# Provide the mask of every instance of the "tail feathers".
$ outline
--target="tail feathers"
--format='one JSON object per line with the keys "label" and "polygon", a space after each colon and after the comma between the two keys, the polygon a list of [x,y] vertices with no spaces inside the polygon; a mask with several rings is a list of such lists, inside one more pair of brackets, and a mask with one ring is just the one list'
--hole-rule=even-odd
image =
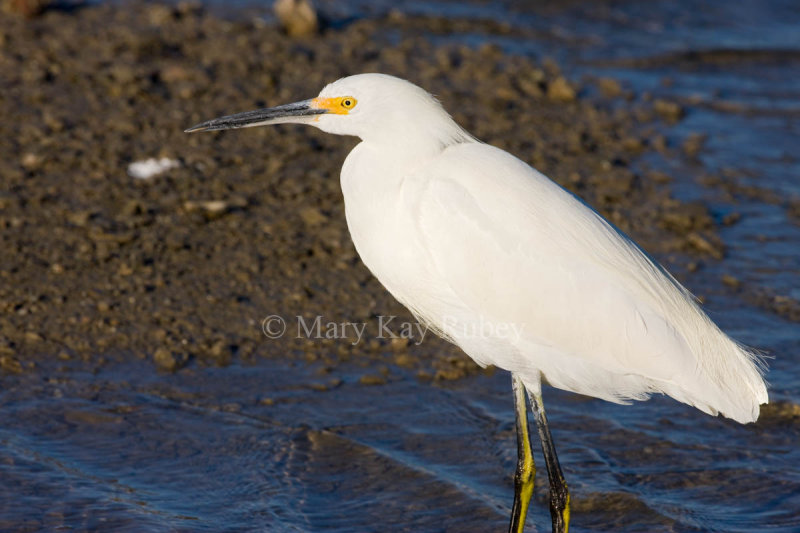
{"label": "tail feathers", "polygon": [[731,340],[731,348],[736,352],[736,356],[731,355],[731,363],[737,362],[725,368],[720,374],[715,376],[719,389],[722,394],[722,401],[715,406],[720,413],[741,423],[755,422],[758,418],[760,411],[760,405],[768,403],[767,385],[763,377],[766,365],[762,355],[755,351],[740,345]]}
{"label": "tail feathers", "polygon": [[757,421],[760,411],[760,405],[768,403],[767,385],[763,377],[766,367],[763,354],[740,345],[729,339],[730,347],[724,364],[718,365],[711,369],[699,367],[692,385],[688,385],[686,378],[679,383],[673,382],[661,384],[659,388],[666,394],[681,402],[691,405],[706,413],[713,415],[719,414],[743,424]]}

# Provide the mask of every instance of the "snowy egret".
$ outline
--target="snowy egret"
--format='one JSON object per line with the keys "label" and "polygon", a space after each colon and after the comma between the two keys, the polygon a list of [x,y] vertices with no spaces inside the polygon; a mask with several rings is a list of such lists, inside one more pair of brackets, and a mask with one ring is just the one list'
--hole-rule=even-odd
{"label": "snowy egret", "polygon": [[510,531],[522,532],[532,492],[535,469],[528,431],[526,391],[531,404],[550,481],[550,508],[553,532],[566,532],[569,524],[569,494],[547,423],[541,395],[542,379],[558,388],[619,403],[644,399],[659,392],[713,415],[718,413],[742,423],[755,421],[768,396],[759,355],[730,339],[705,315],[688,291],[637,245],[579,199],[509,153],[478,141],[453,121],[434,96],[409,82],[383,74],[360,74],[327,85],[315,99],[213,119],[190,128],[187,132],[220,130],[283,123],[309,124],[329,133],[357,136],[362,140],[349,154],[340,173],[347,222],[355,247],[368,268],[396,298],[433,329],[461,348],[480,365],[493,365],[510,371],[515,402],[518,456]]}

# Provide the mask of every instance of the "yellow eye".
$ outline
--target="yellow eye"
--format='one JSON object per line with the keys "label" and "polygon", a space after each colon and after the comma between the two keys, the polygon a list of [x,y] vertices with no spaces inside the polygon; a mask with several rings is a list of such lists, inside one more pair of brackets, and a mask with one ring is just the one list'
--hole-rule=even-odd
{"label": "yellow eye", "polygon": [[357,101],[355,98],[351,97],[343,97],[341,100],[340,104],[343,108],[347,109],[351,109],[356,105]]}

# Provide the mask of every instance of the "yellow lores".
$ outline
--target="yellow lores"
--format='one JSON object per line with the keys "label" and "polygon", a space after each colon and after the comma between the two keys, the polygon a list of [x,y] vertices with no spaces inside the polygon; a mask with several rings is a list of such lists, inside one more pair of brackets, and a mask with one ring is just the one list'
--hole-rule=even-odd
{"label": "yellow lores", "polygon": [[315,98],[311,100],[311,107],[315,109],[325,109],[330,114],[347,115],[352,108],[357,104],[357,100],[355,98],[348,96],[343,97],[323,98]]}

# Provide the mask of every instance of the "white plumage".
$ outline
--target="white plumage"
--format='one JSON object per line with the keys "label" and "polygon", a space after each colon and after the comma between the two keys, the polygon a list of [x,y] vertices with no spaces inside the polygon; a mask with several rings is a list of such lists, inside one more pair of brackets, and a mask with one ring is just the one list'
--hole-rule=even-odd
{"label": "white plumage", "polygon": [[569,521],[569,497],[548,429],[540,394],[542,378],[558,388],[621,403],[661,392],[710,414],[720,413],[743,423],[757,420],[760,405],[769,401],[759,356],[726,336],[701,310],[690,293],[634,243],[583,202],[511,154],[477,141],[453,121],[434,97],[407,81],[376,73],[346,77],[325,87],[316,99],[224,117],[195,126],[190,131],[225,129],[286,122],[310,124],[332,133],[358,136],[363,140],[348,156],[340,174],[348,226],[361,259],[386,288],[418,317],[461,348],[480,365],[491,364],[510,371],[514,377],[519,453],[511,531],[522,531],[533,484],[533,468],[521,382],[530,394],[550,478],[553,531],[566,532]]}
{"label": "white plumage", "polygon": [[[756,355],[727,337],[697,306],[692,296],[633,242],[576,197],[512,155],[477,141],[455,124],[433,97],[405,81],[381,75],[362,75],[343,79],[325,88],[320,95],[353,95],[364,109],[356,124],[327,126],[326,116],[320,117],[319,128],[360,135],[363,140],[346,159],[341,175],[348,225],[356,247],[366,265],[396,298],[482,365],[492,364],[518,374],[529,389],[539,389],[540,374],[554,387],[618,402],[664,393],[713,415],[719,412],[742,423],[754,421],[768,397]],[[402,112],[386,113],[384,105],[371,106],[373,102],[402,102]],[[374,140],[370,132],[389,115],[391,120]],[[485,325],[508,328],[494,336]],[[483,323],[485,335],[476,335]],[[383,117],[371,121],[372,112]]]}

